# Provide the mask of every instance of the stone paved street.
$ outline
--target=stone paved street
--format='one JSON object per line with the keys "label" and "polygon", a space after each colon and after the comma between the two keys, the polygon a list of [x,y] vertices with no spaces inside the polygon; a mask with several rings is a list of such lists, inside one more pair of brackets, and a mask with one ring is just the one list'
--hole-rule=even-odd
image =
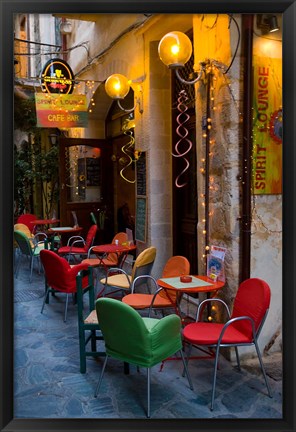
{"label": "stone paved street", "polygon": [[[98,418],[125,419],[145,418],[146,400],[146,370],[131,366],[129,375],[124,374],[122,363],[113,359],[109,359],[98,398],[93,396],[103,361],[102,357],[97,360],[87,358],[87,374],[79,374],[79,351],[76,306],[69,302],[67,323],[63,323],[63,314],[65,297],[61,294],[50,298],[50,304],[45,306],[43,314],[40,313],[44,291],[44,277],[34,270],[32,283],[29,284],[29,270],[23,265],[15,285],[15,343],[15,398],[14,418]],[[249,363],[240,373],[225,359],[221,357],[217,381],[215,408],[213,412],[209,410],[213,364],[212,360],[191,360],[189,367],[194,386],[194,391],[190,390],[186,378],[182,378],[182,366],[180,361],[166,361],[161,372],[159,366],[155,366],[152,371],[151,390],[151,418],[158,419],[181,418],[225,418],[278,419],[282,418],[282,393],[281,362],[277,356],[268,359],[267,371],[273,394],[273,399],[268,397],[263,378],[259,373],[256,361]]]}

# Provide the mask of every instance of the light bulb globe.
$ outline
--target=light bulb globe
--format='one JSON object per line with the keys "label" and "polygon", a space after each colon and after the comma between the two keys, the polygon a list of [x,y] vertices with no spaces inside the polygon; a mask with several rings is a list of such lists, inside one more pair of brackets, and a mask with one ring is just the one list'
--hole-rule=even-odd
{"label": "light bulb globe", "polygon": [[109,97],[113,99],[124,99],[127,94],[128,94],[130,89],[130,85],[127,78],[123,75],[119,74],[114,74],[110,76],[109,76],[105,83],[105,90]]}
{"label": "light bulb globe", "polygon": [[192,54],[192,44],[188,36],[182,32],[177,31],[173,31],[168,33],[163,37],[159,43],[158,48],[158,53],[161,60],[165,65],[172,69],[177,68],[183,67],[190,58]]}

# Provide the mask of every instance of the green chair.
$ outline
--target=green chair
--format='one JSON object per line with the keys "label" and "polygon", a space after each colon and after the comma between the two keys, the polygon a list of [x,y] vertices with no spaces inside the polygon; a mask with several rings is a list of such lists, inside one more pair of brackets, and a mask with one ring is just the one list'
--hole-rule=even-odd
{"label": "green chair", "polygon": [[181,320],[177,315],[173,314],[167,316],[161,319],[148,318],[144,318],[134,309],[130,306],[118,300],[110,298],[99,298],[96,302],[96,309],[100,324],[100,326],[105,342],[106,356],[95,392],[95,397],[97,397],[102,380],[106,364],[109,356],[128,363],[147,368],[147,417],[150,418],[150,368],[176,353],[180,352],[183,363],[191,390],[193,387],[184,358],[182,351],[181,328]]}
{"label": "green chair", "polygon": [[32,273],[34,264],[34,260],[39,262],[38,263],[39,274],[40,272],[40,261],[39,259],[41,250],[44,249],[44,239],[41,241],[35,241],[35,243],[32,243],[32,240],[27,237],[25,233],[21,231],[15,230],[14,233],[14,239],[19,249],[20,255],[16,264],[15,273],[15,277],[17,278],[20,265],[21,258],[24,257],[29,259],[30,270],[30,274],[29,281],[31,284],[32,277]]}
{"label": "green chair", "polygon": [[[78,316],[79,347],[80,351],[80,373],[86,373],[86,357],[91,356],[91,357],[104,356],[106,355],[105,351],[97,351],[97,341],[103,340],[103,338],[100,327],[98,323],[97,315],[95,307],[95,299],[92,268],[90,267],[87,269],[81,270],[76,277],[77,296]],[[88,305],[86,309],[84,306],[84,295],[88,293]],[[90,349],[86,350],[90,341]]]}

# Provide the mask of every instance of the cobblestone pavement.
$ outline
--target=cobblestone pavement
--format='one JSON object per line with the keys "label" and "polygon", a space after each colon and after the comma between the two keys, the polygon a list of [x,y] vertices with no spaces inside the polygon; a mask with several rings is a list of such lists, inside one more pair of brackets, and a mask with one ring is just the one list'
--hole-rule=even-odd
{"label": "cobblestone pavement", "polygon": [[[43,314],[40,313],[44,292],[44,277],[34,270],[32,283],[29,285],[29,271],[23,265],[19,275],[15,282],[15,297],[14,310],[15,314],[14,343],[15,351],[14,418],[71,418],[140,419],[145,418],[146,401],[146,369],[131,366],[129,375],[124,374],[122,363],[110,358],[105,373],[98,398],[94,398],[94,391],[104,359],[87,359],[87,374],[79,374],[79,351],[76,306],[69,302],[67,323],[63,323],[64,295],[58,295],[46,305]],[[256,361],[246,364],[240,372],[221,356],[217,379],[215,406],[212,413],[209,408],[211,393],[213,360],[193,360],[188,363],[195,390],[190,390],[186,378],[182,377],[182,361],[166,361],[161,369],[159,365],[152,368],[151,381],[151,419],[171,419],[175,418],[194,419],[203,418],[282,419],[282,392],[281,361],[277,355],[268,357],[267,371],[274,398],[268,397],[263,378],[258,369]]]}

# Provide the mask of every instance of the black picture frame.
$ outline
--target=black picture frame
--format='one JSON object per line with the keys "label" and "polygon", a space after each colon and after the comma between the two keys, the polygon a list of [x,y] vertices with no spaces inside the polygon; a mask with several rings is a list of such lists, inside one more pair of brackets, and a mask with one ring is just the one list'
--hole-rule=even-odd
{"label": "black picture frame", "polygon": [[[295,257],[294,253],[295,235],[294,225],[295,217],[295,126],[295,73],[295,41],[296,9],[295,1],[277,0],[229,0],[225,2],[212,0],[201,1],[197,0],[148,0],[122,0],[95,1],[68,0],[63,2],[54,0],[48,1],[32,0],[26,1],[0,0],[0,30],[1,34],[0,43],[1,56],[0,73],[1,86],[0,95],[0,126],[1,136],[0,159],[0,201],[0,276],[1,280],[0,341],[0,383],[1,387],[0,408],[0,431],[71,431],[80,430],[85,432],[93,430],[105,431],[192,431],[284,431],[296,431],[295,410],[295,328]],[[276,12],[283,13],[283,110],[284,140],[283,151],[283,341],[284,345],[283,354],[283,419],[253,419],[245,420],[218,419],[128,420],[68,419],[13,419],[13,167],[13,13],[61,13],[65,12],[82,13],[131,13],[135,12],[148,13],[199,13],[205,11],[215,13],[266,13]]]}

